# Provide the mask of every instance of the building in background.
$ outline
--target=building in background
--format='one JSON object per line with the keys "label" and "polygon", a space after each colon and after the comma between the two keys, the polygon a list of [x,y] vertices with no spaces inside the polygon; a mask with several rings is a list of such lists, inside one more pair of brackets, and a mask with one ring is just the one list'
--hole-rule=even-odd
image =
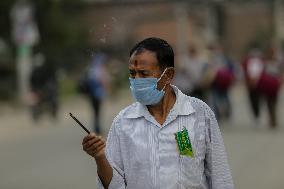
{"label": "building in background", "polygon": [[226,51],[238,60],[241,58],[252,43],[258,43],[263,46],[273,43],[279,43],[283,38],[283,11],[283,1],[276,0],[272,1],[243,1],[239,0],[229,1],[217,1],[213,0],[209,1],[163,1],[159,0],[143,1],[121,1],[118,3],[115,1],[99,1],[93,0],[87,5],[83,16],[87,24],[91,28],[89,34],[90,42],[95,45],[128,47],[133,42],[149,36],[157,36],[167,39],[181,54],[189,43],[197,44],[205,49],[210,43],[219,42],[225,47]]}

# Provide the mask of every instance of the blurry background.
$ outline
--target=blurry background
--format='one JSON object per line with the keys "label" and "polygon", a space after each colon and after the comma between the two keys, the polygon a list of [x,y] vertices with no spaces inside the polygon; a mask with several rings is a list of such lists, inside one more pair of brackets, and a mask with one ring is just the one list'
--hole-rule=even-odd
{"label": "blurry background", "polygon": [[96,178],[96,163],[83,152],[81,142],[85,134],[68,115],[70,111],[90,129],[106,136],[113,118],[124,107],[133,101],[129,91],[128,76],[128,58],[131,47],[137,42],[147,37],[159,37],[168,41],[174,47],[176,63],[176,76],[174,83],[186,94],[200,98],[209,104],[216,114],[223,135],[236,188],[282,189],[284,185],[282,172],[284,155],[283,151],[284,137],[283,127],[284,121],[284,96],[282,88],[284,61],[284,0],[209,0],[201,1],[189,0],[185,1],[163,0],[30,0],[0,0],[0,164],[0,188],[6,189],[29,188],[95,188]]}

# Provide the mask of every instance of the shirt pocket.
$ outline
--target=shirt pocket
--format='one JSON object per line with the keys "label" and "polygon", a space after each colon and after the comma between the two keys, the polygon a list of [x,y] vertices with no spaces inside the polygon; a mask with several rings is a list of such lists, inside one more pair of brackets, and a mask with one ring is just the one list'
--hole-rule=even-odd
{"label": "shirt pocket", "polygon": [[203,171],[198,162],[197,158],[193,157],[185,156],[180,156],[180,164],[181,178],[181,184],[186,188],[197,188],[201,185],[203,173]]}

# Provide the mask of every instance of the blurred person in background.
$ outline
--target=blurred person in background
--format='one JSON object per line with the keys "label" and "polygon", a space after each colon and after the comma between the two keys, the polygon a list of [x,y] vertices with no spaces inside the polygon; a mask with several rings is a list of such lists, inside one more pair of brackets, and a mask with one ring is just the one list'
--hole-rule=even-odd
{"label": "blurred person in background", "polygon": [[84,137],[82,144],[84,151],[94,158],[97,164],[98,182],[98,188],[121,189],[129,188],[133,189],[176,188],[223,189],[230,189],[234,188],[221,133],[213,112],[205,103],[196,98],[185,95],[176,87],[171,85],[174,75],[174,53],[171,46],[164,40],[157,38],[147,38],[136,44],[130,52],[129,65],[129,79],[131,92],[136,102],[121,111],[114,120],[106,143],[102,137],[92,133]]}
{"label": "blurred person in background", "polygon": [[216,116],[217,120],[230,120],[232,113],[232,107],[229,93],[235,79],[235,67],[233,62],[231,58],[224,54],[223,49],[220,45],[215,44],[210,46],[209,47],[209,57],[207,71],[205,71],[209,73],[211,79],[210,84],[211,82],[211,102],[212,108]]}
{"label": "blurred person in background", "polygon": [[264,60],[263,55],[261,51],[257,46],[252,46],[249,50],[246,56],[242,62],[242,64],[245,80],[246,85],[248,93],[248,97],[251,107],[253,115],[255,120],[255,124],[256,126],[260,124],[260,113],[261,93],[260,88],[261,84],[260,80],[264,70]]}
{"label": "blurred person in background", "polygon": [[83,76],[79,82],[79,90],[84,93],[89,97],[93,112],[93,128],[94,132],[99,133],[97,134],[101,133],[101,113],[102,103],[107,94],[107,93],[110,89],[110,77],[108,72],[106,68],[107,60],[107,55],[101,52],[97,52],[99,53],[94,54],[91,62],[88,68],[87,67],[87,71]]}
{"label": "blurred person in background", "polygon": [[277,54],[275,48],[271,48],[266,51],[265,56],[265,62],[263,72],[260,79],[260,90],[267,105],[268,109],[269,120],[269,124],[270,128],[276,128],[277,124],[277,107],[278,99],[280,88],[283,78],[283,73],[281,69],[283,62],[280,61],[282,60],[277,59]]}
{"label": "blurred person in background", "polygon": [[50,61],[46,63],[45,56],[41,53],[37,53],[33,60],[33,68],[30,76],[30,80],[31,96],[30,101],[32,116],[35,121],[38,121],[42,113],[46,111],[49,112],[54,120],[57,118],[58,110],[58,81],[56,73],[54,66]]}
{"label": "blurred person in background", "polygon": [[204,61],[202,61],[199,55],[198,49],[194,46],[190,46],[188,50],[188,53],[182,56],[181,59],[174,82],[186,95],[198,98],[206,102],[207,101],[206,96],[206,90],[207,88],[204,82],[203,72],[204,72],[205,65]]}

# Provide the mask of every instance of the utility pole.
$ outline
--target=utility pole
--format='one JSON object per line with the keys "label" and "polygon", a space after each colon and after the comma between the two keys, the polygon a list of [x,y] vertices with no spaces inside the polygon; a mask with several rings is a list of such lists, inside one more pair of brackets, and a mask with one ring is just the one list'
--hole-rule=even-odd
{"label": "utility pole", "polygon": [[179,3],[176,3],[175,6],[176,27],[177,49],[177,54],[182,55],[186,53],[187,53],[188,45],[188,17],[187,10],[188,6],[187,3],[183,2]]}
{"label": "utility pole", "polygon": [[284,44],[280,44],[283,43],[284,43],[284,4],[283,0],[274,0],[274,22],[275,36],[274,43],[278,49],[279,48]]}

